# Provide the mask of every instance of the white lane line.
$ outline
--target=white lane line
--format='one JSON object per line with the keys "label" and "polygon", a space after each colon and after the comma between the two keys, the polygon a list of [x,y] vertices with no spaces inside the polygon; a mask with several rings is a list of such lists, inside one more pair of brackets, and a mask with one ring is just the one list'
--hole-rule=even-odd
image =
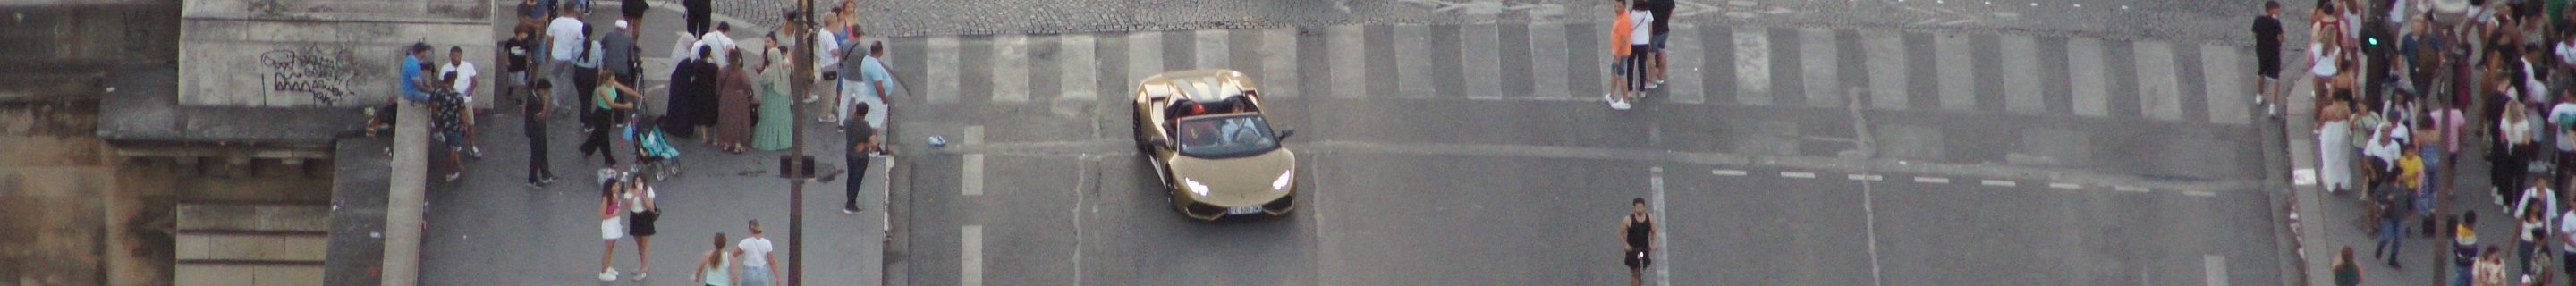
{"label": "white lane line", "polygon": [[1934,177],[1915,177],[1913,180],[1918,183],[1929,183],[1946,184],[1950,183],[1950,180],[1946,178]]}
{"label": "white lane line", "polygon": [[[1652,240],[1659,243],[1652,248],[1654,257],[1660,258],[1668,263],[1656,263],[1656,271],[1658,285],[1669,286],[1669,261],[1673,261],[1670,256],[1670,246],[1674,244],[1668,239],[1668,234],[1673,231],[1660,230],[1655,232],[1655,236]],[[1665,182],[1663,176],[1663,167],[1650,167],[1650,185],[1652,193],[1652,200],[1653,216],[1658,218],[1665,217]]]}
{"label": "white lane line", "polygon": [[1743,170],[1721,169],[1717,170],[1711,170],[1712,175],[1731,176],[1745,176],[1749,173]]}
{"label": "white lane line", "polygon": [[2150,190],[2142,187],[2124,186],[2114,186],[2114,190],[2121,192],[2147,192]]}
{"label": "white lane line", "polygon": [[2071,183],[2057,183],[2053,182],[2048,184],[2049,188],[2064,189],[2072,190],[2075,189],[2079,189],[2083,188],[2080,185]]}
{"label": "white lane line", "polygon": [[965,154],[963,166],[961,188],[965,196],[978,196],[983,194],[984,180],[984,154]]}
{"label": "white lane line", "polygon": [[2212,197],[2216,196],[2216,193],[2211,191],[2182,191],[2186,195],[2202,197]]}
{"label": "white lane line", "polygon": [[961,273],[959,285],[968,286],[983,286],[983,264],[982,227],[978,225],[967,225],[962,227],[961,234]]}
{"label": "white lane line", "polygon": [[1013,103],[1029,101],[1028,68],[1030,62],[1028,52],[1029,38],[1024,35],[1003,35],[995,38],[993,44],[992,74],[989,79],[993,91],[991,97],[992,102]]}
{"label": "white lane line", "polygon": [[2017,182],[2013,181],[2005,180],[1982,180],[1981,183],[1986,186],[2012,187],[2017,186]]}
{"label": "white lane line", "polygon": [[1878,175],[1860,174],[1851,174],[1846,176],[1846,179],[1850,180],[1873,181],[1880,181],[1884,179],[1883,176]]}
{"label": "white lane line", "polygon": [[1792,178],[1815,178],[1817,174],[1810,172],[1781,172],[1780,175],[1781,177]]}
{"label": "white lane line", "polygon": [[2204,271],[2205,285],[2210,286],[2228,286],[2226,261],[2224,257],[2219,255],[2204,255]]}

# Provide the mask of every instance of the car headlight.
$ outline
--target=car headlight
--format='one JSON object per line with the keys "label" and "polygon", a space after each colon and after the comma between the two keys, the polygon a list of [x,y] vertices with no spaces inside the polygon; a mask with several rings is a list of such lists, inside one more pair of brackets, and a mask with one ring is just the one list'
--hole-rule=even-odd
{"label": "car headlight", "polygon": [[1290,186],[1293,180],[1294,170],[1292,169],[1285,172],[1272,182],[1272,185],[1275,191],[1286,191]]}
{"label": "car headlight", "polygon": [[1184,185],[1186,189],[1192,193],[1201,196],[1209,196],[1209,190],[1207,186],[1192,179],[1184,178]]}

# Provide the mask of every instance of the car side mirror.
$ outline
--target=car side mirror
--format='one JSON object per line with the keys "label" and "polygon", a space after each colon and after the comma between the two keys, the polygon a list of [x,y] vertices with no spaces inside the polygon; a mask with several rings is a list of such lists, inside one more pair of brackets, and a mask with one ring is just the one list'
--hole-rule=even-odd
{"label": "car side mirror", "polygon": [[1287,129],[1282,129],[1279,133],[1277,137],[1278,139],[1283,140],[1295,134],[1295,130],[1292,128],[1285,128]]}
{"label": "car side mirror", "polygon": [[1155,147],[1159,148],[1170,149],[1171,147],[1170,141],[1168,139],[1161,137],[1154,137],[1149,139],[1149,143]]}

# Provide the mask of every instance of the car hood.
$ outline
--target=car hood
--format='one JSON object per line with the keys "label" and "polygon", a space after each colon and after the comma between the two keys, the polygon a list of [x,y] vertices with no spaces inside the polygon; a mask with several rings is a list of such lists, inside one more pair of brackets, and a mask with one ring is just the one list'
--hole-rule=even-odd
{"label": "car hood", "polygon": [[[1263,204],[1287,195],[1289,191],[1274,190],[1272,183],[1283,173],[1296,168],[1295,155],[1289,149],[1281,148],[1259,155],[1220,159],[1211,159],[1177,156],[1168,162],[1175,177],[1206,185],[1210,192],[1204,196],[1188,191],[1189,187],[1180,182],[1174,183],[1181,194],[1191,196],[1198,201],[1219,206],[1239,206]],[[1292,177],[1291,192],[1295,186]]]}

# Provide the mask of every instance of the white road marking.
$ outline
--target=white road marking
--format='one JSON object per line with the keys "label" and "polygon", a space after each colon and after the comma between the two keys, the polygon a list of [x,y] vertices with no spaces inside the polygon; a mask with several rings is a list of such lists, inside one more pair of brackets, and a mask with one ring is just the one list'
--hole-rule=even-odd
{"label": "white road marking", "polygon": [[[1666,63],[1665,77],[1669,82],[1665,88],[1669,90],[1665,99],[1675,103],[1690,104],[1700,104],[1706,101],[1707,94],[1702,83],[1703,58],[1705,54],[1701,48],[1713,43],[1704,43],[1698,25],[1673,23],[1669,35],[1668,44],[1663,52]],[[1723,42],[1714,44],[1732,44]]]}
{"label": "white road marking", "polygon": [[2134,67],[2138,83],[2136,90],[2140,106],[2139,112],[2157,120],[2172,121],[2180,121],[2182,114],[2182,102],[2176,57],[2170,43],[2146,41],[2134,43],[2133,53]]}
{"label": "white road marking", "polygon": [[962,227],[961,234],[961,273],[959,285],[968,286],[983,286],[983,264],[982,227],[978,225],[967,225]]}
{"label": "white road marking", "polygon": [[2017,186],[2017,182],[2013,181],[2005,180],[1982,180],[1981,184],[1988,186],[1992,186],[2009,187]]}
{"label": "white road marking", "polygon": [[2089,38],[2077,37],[2069,40],[2066,46],[2070,69],[2067,74],[2071,77],[2073,110],[2077,115],[2095,117],[2105,117],[2109,115],[2107,74],[2104,64],[2104,53],[2101,40]]}
{"label": "white road marking", "polygon": [[1866,95],[1872,108],[1906,110],[1910,104],[1908,90],[1908,54],[1905,47],[1904,35],[1895,31],[1870,30],[1859,32],[1864,52],[1864,72],[1868,77]]}
{"label": "white road marking", "polygon": [[1934,177],[1915,177],[1913,180],[1918,183],[1929,183],[1946,184],[1950,183],[1950,180],[1946,178]]}
{"label": "white road marking", "polygon": [[1721,169],[1717,170],[1711,170],[1712,175],[1731,176],[1746,176],[1747,172],[1743,170]]}
{"label": "white road marking", "polygon": [[1162,32],[1136,32],[1127,35],[1127,83],[1139,82],[1152,75],[1166,71],[1163,61],[1164,56],[1163,51],[1164,44]]}
{"label": "white road marking", "polygon": [[1393,27],[1394,58],[1396,62],[1397,72],[1394,76],[1398,84],[1398,97],[1411,97],[1424,98],[1437,96],[1438,89],[1435,85],[1434,76],[1436,72],[1432,57],[1436,53],[1447,53],[1443,51],[1435,51],[1431,49],[1431,26],[1423,25],[1398,25]]}
{"label": "white road marking", "polygon": [[1883,176],[1878,175],[1860,174],[1850,174],[1845,177],[1849,180],[1874,181],[1878,181],[1883,180]]}
{"label": "white road marking", "polygon": [[1460,61],[1466,87],[1466,95],[1473,99],[1500,99],[1502,92],[1500,33],[1498,25],[1485,24],[1483,25],[1464,25],[1460,27]]}
{"label": "white road marking", "polygon": [[926,71],[927,91],[924,96],[930,103],[953,103],[958,101],[960,79],[958,67],[959,59],[958,49],[960,40],[956,37],[934,37],[927,40],[926,57],[928,67]]}
{"label": "white road marking", "polygon": [[2252,119],[2248,112],[2251,108],[2250,104],[2238,96],[2253,96],[2251,88],[2245,85],[2253,79],[2247,75],[2246,68],[2239,60],[2238,52],[2241,48],[2230,45],[2222,45],[2214,42],[2200,45],[2201,63],[2205,90],[2203,94],[2211,123],[2241,125],[2250,124]]}
{"label": "white road marking", "polygon": [[2227,278],[2227,270],[2226,261],[2224,257],[2219,255],[2204,255],[2204,269],[2205,285],[2210,286],[2225,286],[2229,285]]}
{"label": "white road marking", "polygon": [[972,125],[964,127],[964,129],[961,144],[980,144],[984,136],[984,127],[979,125]]}
{"label": "white road marking", "polygon": [[1840,107],[1844,95],[1837,62],[1840,58],[1836,50],[1837,39],[1833,30],[1821,28],[1802,28],[1799,33],[1801,80],[1805,92],[1804,97],[1808,105],[1819,107]]}
{"label": "white road marking", "polygon": [[2293,171],[2292,178],[2294,185],[2299,186],[2305,186],[2316,185],[2319,181],[2317,174],[2317,170],[2313,168],[2298,168]]}
{"label": "white road marking", "polygon": [[1568,75],[1570,70],[1565,66],[1573,55],[1567,46],[1568,37],[1563,23],[1533,23],[1528,26],[1529,42],[1533,71],[1531,94],[1533,98],[1571,98],[1581,100],[1598,100],[1597,95],[1576,94],[1571,91]]}
{"label": "white road marking", "polygon": [[2114,186],[2114,190],[2121,192],[2149,192],[2149,189],[2141,187],[2125,186]]}
{"label": "white road marking", "polygon": [[1978,64],[1974,58],[1975,48],[1969,35],[1961,34],[1941,34],[1933,36],[1935,49],[1934,64],[1938,71],[1935,75],[1938,83],[1939,101],[1941,109],[1959,111],[1974,111],[1977,104],[1975,70]]}
{"label": "white road marking", "polygon": [[989,79],[992,89],[991,100],[995,102],[1010,103],[1025,102],[1029,101],[1028,68],[1030,62],[1028,54],[1029,37],[1022,35],[1003,35],[995,38],[993,42],[992,74]]}
{"label": "white road marking", "polygon": [[2071,183],[2053,183],[2048,184],[2049,187],[2059,189],[2067,189],[2071,190],[2076,189],[2081,189],[2082,187],[2080,185]]}
{"label": "white road marking", "polygon": [[1092,35],[1086,34],[1062,36],[1059,41],[1061,55],[1059,73],[1062,92],[1059,99],[1082,100],[1096,100],[1100,85],[1098,81],[1098,60],[1096,56],[1096,40]]}
{"label": "white road marking", "polygon": [[1767,33],[1760,30],[1741,31],[1734,32],[1734,49],[1737,102],[1746,105],[1771,105],[1774,101],[1774,96],[1770,94],[1771,80],[1771,56]]}
{"label": "white road marking", "polygon": [[1233,69],[1229,62],[1231,54],[1229,48],[1230,34],[1232,30],[1216,29],[1200,30],[1193,32],[1193,38],[1195,62],[1195,67],[1203,69]]}
{"label": "white road marking", "polygon": [[2024,35],[2014,35],[2006,34],[1999,37],[2001,57],[2003,90],[2005,91],[2005,106],[2010,113],[2031,114],[2047,114],[2046,101],[2042,98],[2043,88],[2041,77],[2044,71],[2039,68],[2039,55],[2034,37]]}
{"label": "white road marking", "polygon": [[985,159],[984,154],[963,154],[964,164],[963,164],[961,188],[965,196],[978,196],[983,194],[984,180],[984,165]]}
{"label": "white road marking", "polygon": [[1780,175],[1781,177],[1792,178],[1815,178],[1817,174],[1809,172],[1781,172]]}
{"label": "white road marking", "polygon": [[2182,191],[2186,195],[2202,197],[2212,197],[2216,196],[2216,193],[2211,191]]}
{"label": "white road marking", "polygon": [[1335,98],[1359,98],[1367,96],[1367,81],[1373,79],[1367,75],[1367,64],[1364,32],[1366,27],[1355,25],[1341,25],[1328,28],[1327,35],[1329,67],[1328,73],[1330,80],[1327,85]]}
{"label": "white road marking", "polygon": [[1262,71],[1254,77],[1259,79],[1258,86],[1262,95],[1279,98],[1289,98],[1299,96],[1298,81],[1296,29],[1269,29],[1260,32],[1260,41],[1258,49],[1261,59]]}
{"label": "white road marking", "polygon": [[[1656,263],[1656,277],[1658,285],[1669,286],[1669,280],[1671,253],[1670,246],[1674,244],[1668,239],[1668,233],[1672,232],[1659,229],[1652,240],[1658,243],[1651,249],[1655,252],[1654,257],[1661,258],[1664,263]],[[1650,167],[1650,185],[1652,193],[1652,200],[1653,216],[1657,218],[1665,218],[1665,182],[1663,178],[1663,167]],[[1672,224],[1663,224],[1668,227]]]}

